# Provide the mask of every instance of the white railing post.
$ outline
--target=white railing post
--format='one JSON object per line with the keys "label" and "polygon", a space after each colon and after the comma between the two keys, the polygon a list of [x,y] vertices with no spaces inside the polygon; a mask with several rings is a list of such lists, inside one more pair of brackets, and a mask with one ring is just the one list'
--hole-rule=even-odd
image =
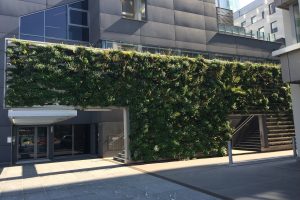
{"label": "white railing post", "polygon": [[233,165],[233,161],[232,150],[232,142],[230,141],[228,141],[228,151],[229,165]]}

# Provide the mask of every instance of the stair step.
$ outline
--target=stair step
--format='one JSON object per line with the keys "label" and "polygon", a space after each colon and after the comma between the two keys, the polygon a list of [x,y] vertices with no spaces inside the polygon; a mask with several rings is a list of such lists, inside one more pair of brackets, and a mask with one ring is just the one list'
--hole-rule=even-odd
{"label": "stair step", "polygon": [[235,146],[237,147],[256,147],[257,148],[258,147],[259,149],[261,144],[259,144],[261,143],[257,144],[249,143],[251,144],[247,143],[240,143]]}
{"label": "stair step", "polygon": [[285,137],[278,137],[268,138],[269,143],[270,142],[285,141],[292,141],[292,136],[289,136]]}
{"label": "stair step", "polygon": [[267,126],[280,125],[294,125],[294,122],[292,121],[274,121],[270,122],[266,122],[267,124]]}
{"label": "stair step", "polygon": [[294,125],[292,124],[288,125],[284,124],[285,125],[282,124],[280,125],[267,125],[267,128],[270,129],[285,129],[283,128],[288,129],[294,129]]}
{"label": "stair step", "polygon": [[232,149],[239,150],[243,150],[256,151],[260,151],[260,148],[253,147],[255,148],[251,147],[235,147]]}
{"label": "stair step", "polygon": [[270,132],[268,133],[275,133],[273,134],[278,133],[294,133],[295,131],[295,129],[273,129],[268,131]]}
{"label": "stair step", "polygon": [[269,146],[274,146],[287,145],[291,145],[292,143],[292,141],[280,141],[276,142],[269,142]]}
{"label": "stair step", "polygon": [[273,138],[276,137],[274,138],[283,137],[291,137],[295,136],[295,133],[293,132],[289,132],[291,133],[270,133],[268,134],[268,138]]}
{"label": "stair step", "polygon": [[266,118],[267,123],[268,122],[281,121],[293,121],[293,118],[291,117],[276,117],[272,118]]}

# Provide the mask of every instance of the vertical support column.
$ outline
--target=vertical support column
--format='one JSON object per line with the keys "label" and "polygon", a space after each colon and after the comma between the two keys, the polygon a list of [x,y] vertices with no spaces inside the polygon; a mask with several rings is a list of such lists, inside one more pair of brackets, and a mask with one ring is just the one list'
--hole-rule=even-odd
{"label": "vertical support column", "polygon": [[262,150],[269,147],[268,142],[268,131],[266,125],[266,116],[264,115],[260,115],[258,116],[259,126],[260,136],[261,146],[261,150]]}
{"label": "vertical support column", "polygon": [[292,137],[293,152],[293,155],[296,159],[298,155],[296,154],[298,154],[297,151],[297,146],[296,137]]}
{"label": "vertical support column", "polygon": [[[300,106],[300,85],[298,84],[291,84],[292,100],[293,113],[295,129],[295,133],[296,141],[300,141]],[[297,149],[300,149],[300,142],[297,142],[296,145]],[[297,156],[299,157],[299,153]]]}
{"label": "vertical support column", "polygon": [[131,159],[129,145],[129,129],[130,131],[129,122],[129,112],[128,108],[124,108],[123,111],[123,115],[124,131],[124,141],[125,157],[125,164],[127,164],[131,162]]}

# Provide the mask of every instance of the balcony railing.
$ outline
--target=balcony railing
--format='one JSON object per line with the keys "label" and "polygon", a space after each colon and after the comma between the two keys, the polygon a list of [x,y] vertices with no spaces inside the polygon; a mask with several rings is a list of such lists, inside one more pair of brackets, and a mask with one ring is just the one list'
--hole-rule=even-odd
{"label": "balcony railing", "polygon": [[223,24],[219,24],[218,27],[219,32],[222,33],[244,37],[256,39],[260,40],[269,41],[273,42],[277,40],[276,39],[275,34],[265,34],[264,32],[256,31],[246,31],[246,29],[242,27],[236,26],[227,25]]}

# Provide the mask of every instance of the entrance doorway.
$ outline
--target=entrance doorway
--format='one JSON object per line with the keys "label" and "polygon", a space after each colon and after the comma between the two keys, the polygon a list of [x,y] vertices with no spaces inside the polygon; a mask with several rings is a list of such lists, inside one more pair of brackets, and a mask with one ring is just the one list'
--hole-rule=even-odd
{"label": "entrance doorway", "polygon": [[48,127],[18,127],[17,130],[17,152],[18,152],[17,156],[17,160],[20,161],[29,160],[44,159],[48,158]]}

